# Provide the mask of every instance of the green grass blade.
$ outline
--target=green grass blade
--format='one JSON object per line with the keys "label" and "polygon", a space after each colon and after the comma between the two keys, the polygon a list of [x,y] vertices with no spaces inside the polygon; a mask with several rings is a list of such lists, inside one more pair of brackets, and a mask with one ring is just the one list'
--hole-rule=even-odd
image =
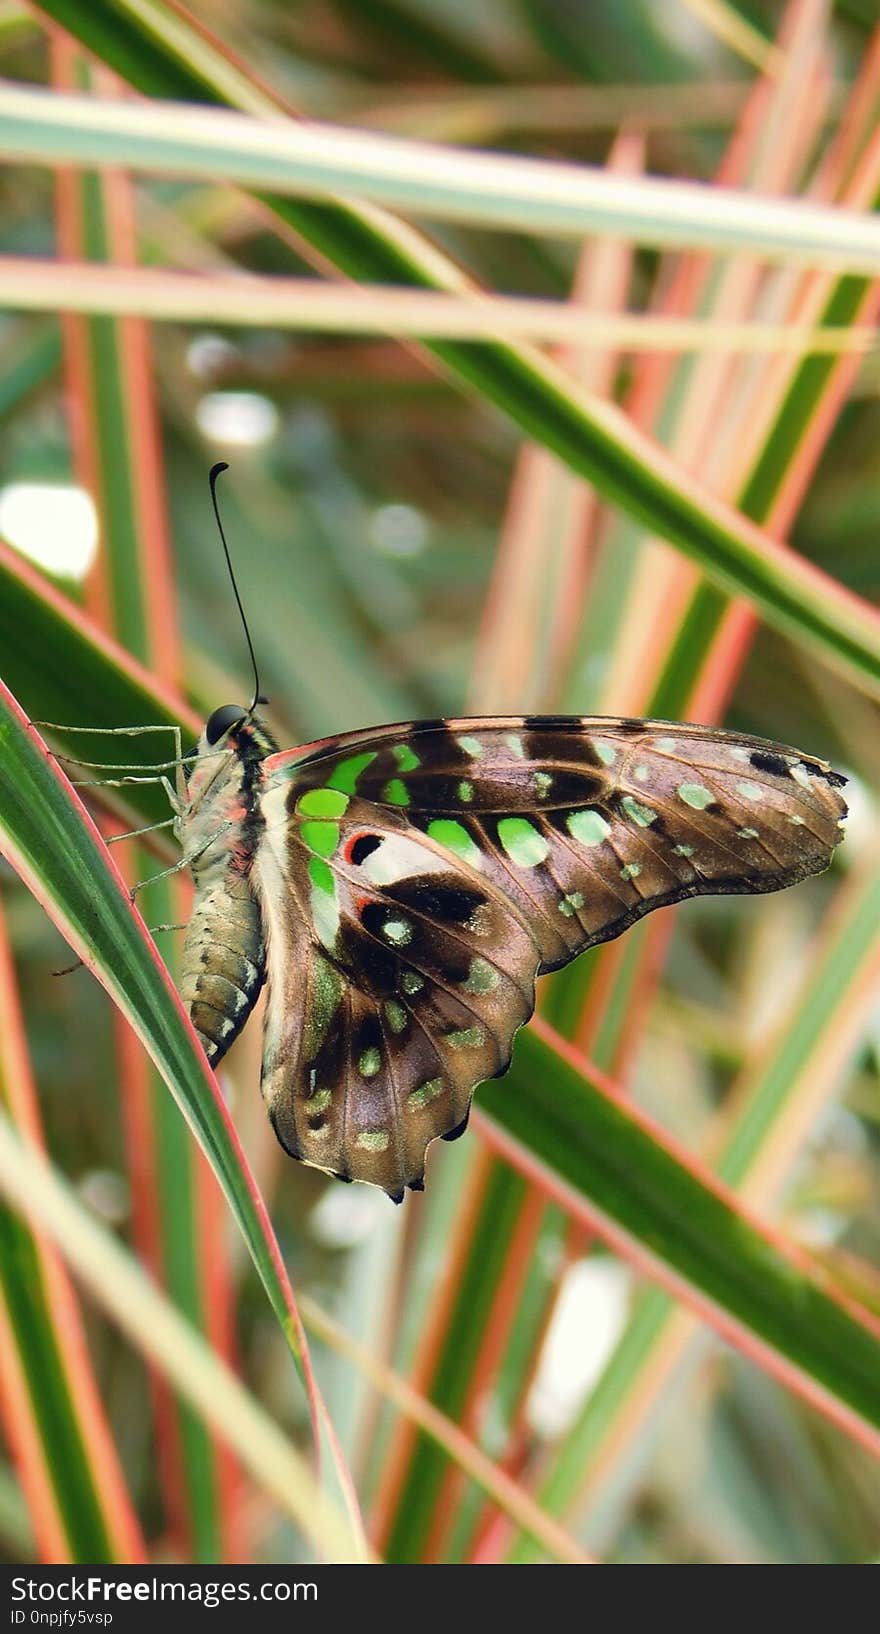
{"label": "green grass blade", "polygon": [[272,117],[246,128],[238,116],[168,104],[111,103],[10,87],[0,92],[0,137],[5,155],[35,162],[99,165],[106,162],[108,139],[118,166],[166,175],[230,182],[252,190],[315,200],[350,196],[421,216],[544,235],[620,237],[655,248],[685,248],[722,253],[743,252],[811,268],[823,267],[863,276],[880,273],[880,225],[865,214],[782,198],[768,200],[730,188],[710,192],[699,184],[650,177],[610,176],[602,169],[407,141],[373,132],[322,124],[281,123]]}
{"label": "green grass blade", "polygon": [[[583,1200],[599,1230],[653,1275],[658,1273],[728,1337],[735,1335],[766,1366],[822,1407],[840,1423],[880,1451],[880,1338],[826,1292],[819,1277],[795,1262],[773,1238],[736,1207],[698,1166],[681,1160],[648,1121],[602,1091],[578,1069],[574,1055],[533,1027],[519,1038],[509,1078],[481,1087],[480,1105],[568,1187],[570,1196]],[[880,912],[880,880],[875,892]]]}
{"label": "green grass blade", "polygon": [[0,849],[40,900],[76,952],[95,973],[139,1035],[209,1159],[228,1200],[315,1408],[316,1433],[321,1435],[337,1485],[350,1503],[348,1480],[313,1385],[290,1288],[271,1229],[222,1100],[167,973],[151,943],[98,834],[5,687],[0,692]]}
{"label": "green grass blade", "polygon": [[[564,374],[531,350],[500,343],[435,343],[432,349],[462,378],[511,416],[526,433],[546,446],[640,522],[690,556],[724,592],[748,597],[778,630],[806,646],[871,694],[880,697],[880,619],[872,608],[761,533],[732,508],[708,493],[614,408],[575,391]],[[376,210],[266,196],[275,213],[354,279],[460,289],[462,276],[438,251]],[[68,28],[139,88],[156,93],[154,53],[150,57],[148,85],[140,79],[128,9],[116,9],[119,40],[111,38],[104,9],[54,1],[41,9]],[[175,9],[175,40],[165,40],[170,75],[180,96],[180,75],[186,63],[183,39],[191,40],[195,68],[191,69],[187,95],[198,100],[229,101],[228,64],[182,24]],[[238,89],[236,106],[253,106],[254,99]],[[151,4],[147,15],[159,19],[164,8]]]}
{"label": "green grass blade", "polygon": [[112,1518],[106,1512],[89,1453],[66,1365],[66,1360],[37,1243],[25,1222],[9,1208],[0,1206],[0,1308],[4,1319],[0,1324],[14,1346],[45,1457],[54,1508],[67,1541],[71,1561],[110,1562],[122,1560],[113,1536]]}
{"label": "green grass blade", "polygon": [[324,1495],[310,1466],[225,1364],[147,1276],[130,1253],[90,1216],[41,1154],[17,1137],[8,1121],[0,1115],[0,1188],[12,1206],[2,1212],[20,1223],[23,1215],[33,1215],[121,1329],[165,1371],[180,1393],[235,1450],[258,1482],[297,1522],[319,1551],[326,1549],[334,1560],[344,1561],[350,1558],[351,1538],[345,1516]]}
{"label": "green grass blade", "polygon": [[[32,1233],[26,1222],[11,1210],[0,1206],[0,1368],[8,1442],[15,1449],[23,1488],[30,1496],[42,1558],[125,1562],[144,1559],[144,1546],[114,1452],[88,1355],[76,1300],[61,1263],[44,1239]],[[4,926],[0,921],[0,1109],[33,1140],[41,1137],[31,1059],[21,1013],[19,989]]]}
{"label": "green grass blade", "polygon": [[[852,892],[835,917],[832,933],[824,942],[804,984],[797,1006],[778,1042],[740,1088],[735,1104],[745,1104],[725,1143],[718,1164],[718,1173],[727,1186],[746,1188],[779,1136],[779,1126],[814,1061],[822,1061],[851,991],[873,984],[880,955],[880,879],[865,872],[864,883]],[[652,1357],[657,1355],[676,1318],[676,1305],[659,1289],[652,1289],[640,1300],[618,1344],[543,1485],[542,1500],[553,1513],[564,1513],[584,1484]],[[535,1558],[529,1542],[515,1551],[515,1559]]]}
{"label": "green grass blade", "polygon": [[[475,1228],[475,1240],[481,1245],[480,1251],[470,1255],[457,1288],[454,1306],[447,1324],[430,1391],[431,1400],[454,1421],[459,1423],[467,1400],[473,1368],[508,1252],[525,1189],[522,1179],[501,1164],[493,1164]],[[416,1440],[410,1467],[384,1553],[394,1563],[419,1562],[423,1553],[448,1462],[442,1450],[421,1433]]]}
{"label": "green grass blade", "polygon": [[[166,582],[165,523],[157,507],[151,514],[144,502],[144,486],[162,486],[156,394],[152,371],[134,368],[132,344],[137,327],[102,315],[75,320],[80,344],[67,346],[68,395],[79,407],[81,423],[76,465],[85,487],[94,482],[102,545],[99,571],[106,586],[109,627],[127,651],[171,679],[177,669],[173,589]],[[207,1319],[204,1295],[207,1277],[199,1226],[197,1150],[156,1069],[148,1066],[142,1090],[149,1104],[145,1117],[151,1153],[148,1165],[137,1164],[131,1181],[142,1197],[135,1216],[155,1218],[158,1241],[148,1249],[161,1266],[161,1279],[183,1314],[203,1332]],[[170,1404],[181,1444],[180,1468],[164,1478],[167,1512],[184,1511],[189,1532],[186,1549],[197,1562],[220,1561],[228,1554],[219,1486],[221,1467],[205,1425],[184,1400]],[[81,253],[89,264],[107,265],[128,249],[114,212],[127,179],[116,176],[109,191],[107,178],[90,171],[58,177],[59,197],[66,195],[66,208],[59,211],[60,249]],[[78,53],[57,48],[55,56],[56,82],[94,90],[92,78]],[[161,882],[150,899],[157,923],[172,923],[178,916],[171,882]],[[135,878],[156,872],[147,853],[135,847],[131,862]],[[119,1060],[120,1091],[125,1098],[137,1094]],[[166,614],[157,630],[156,598],[161,597]],[[141,332],[143,351],[149,354],[149,340]],[[169,950],[172,970],[176,947]]]}

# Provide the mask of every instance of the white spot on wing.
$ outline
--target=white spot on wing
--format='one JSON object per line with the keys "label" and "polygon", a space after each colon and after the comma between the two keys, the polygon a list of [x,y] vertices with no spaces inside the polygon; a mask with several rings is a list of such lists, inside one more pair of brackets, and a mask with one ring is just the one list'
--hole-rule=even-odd
{"label": "white spot on wing", "polygon": [[373,885],[382,886],[394,883],[404,878],[447,871],[449,864],[427,847],[403,835],[388,835],[360,866]]}

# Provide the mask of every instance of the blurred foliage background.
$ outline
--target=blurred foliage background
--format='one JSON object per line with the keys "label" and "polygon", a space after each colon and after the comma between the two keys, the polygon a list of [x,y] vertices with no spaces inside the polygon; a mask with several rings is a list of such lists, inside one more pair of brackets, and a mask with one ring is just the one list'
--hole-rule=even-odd
{"label": "blurred foliage background", "polygon": [[[869,928],[850,966],[845,947],[877,874],[877,702],[796,642],[726,602],[695,624],[696,569],[565,468],[416,341],[225,326],[8,312],[0,320],[0,532],[202,715],[249,690],[247,657],[207,500],[207,467],[226,458],[225,515],[273,721],[283,744],[397,718],[530,708],[632,713],[673,697],[683,718],[712,719],[825,756],[852,776],[852,831],[830,874],[776,898],[708,900],[667,911],[543,985],[543,1016],[707,1166],[760,1116],[725,1177],[867,1312],[878,1310],[878,950]],[[416,1434],[322,1324],[322,1312],[438,1408],[562,1526],[572,1548],[612,1562],[840,1563],[877,1555],[880,1487],[870,1450],[766,1369],[758,1349],[735,1350],[649,1285],[637,1257],[613,1250],[531,1172],[510,1166],[480,1126],[463,1142],[431,1151],[427,1192],[396,1211],[368,1187],[338,1187],[277,1151],[259,1102],[259,1028],[253,1024],[228,1065],[227,1092],[306,1317],[314,1303],[314,1362],[377,1548],[392,1561],[552,1559],[443,1446]],[[843,202],[876,161],[880,68],[873,0],[786,4],[623,0],[445,0],[199,1],[190,14],[300,115],[399,135]],[[705,318],[708,340],[695,356],[569,347],[563,366],[670,447],[681,471],[739,503],[793,397],[802,424],[773,478],[787,508],[769,530],[869,603],[880,588],[880,372],[876,352],[782,379],[780,357],[716,351],[712,322],[797,319],[833,282],[741,254],[730,259],[431,222],[429,236],[488,289],[604,308]],[[177,1112],[86,973],[52,979],[67,950],[31,897],[4,866],[3,907],[29,1054],[48,1148],[87,1209],[137,1250],[282,1427],[306,1446],[308,1422],[281,1336]],[[67,172],[13,162],[0,168],[0,255],[137,261],[153,267],[318,277],[316,255],[259,201],[228,185]],[[288,1519],[86,1296],[82,1299],[91,1365],[126,1485],[153,1559],[299,1560],[305,1546]],[[11,81],[120,95],[113,70],[87,58],[88,11],[123,31],[126,8],[0,3],[0,75]],[[50,1548],[9,1420],[0,1480],[0,1555],[18,1561]],[[810,1042],[811,985],[822,970],[829,1015]],[[868,288],[839,322],[873,321]],[[174,916],[163,887],[146,917]],[[21,629],[0,653],[9,680]],[[552,1118],[552,1056],[541,1094]]]}

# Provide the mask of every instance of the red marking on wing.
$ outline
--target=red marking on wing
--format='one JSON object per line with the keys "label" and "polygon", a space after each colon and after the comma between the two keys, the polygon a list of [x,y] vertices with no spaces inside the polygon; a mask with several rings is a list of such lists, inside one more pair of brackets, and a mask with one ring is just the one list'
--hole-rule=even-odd
{"label": "red marking on wing", "polygon": [[343,849],[343,858],[348,863],[354,865],[353,850],[358,841],[362,839],[371,837],[370,831],[363,830],[353,833],[346,842]]}

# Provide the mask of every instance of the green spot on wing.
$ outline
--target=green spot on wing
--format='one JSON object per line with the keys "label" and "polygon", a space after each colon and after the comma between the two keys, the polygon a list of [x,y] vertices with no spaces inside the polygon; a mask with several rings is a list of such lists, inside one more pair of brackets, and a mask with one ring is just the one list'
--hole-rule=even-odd
{"label": "green spot on wing", "polygon": [[[343,994],[344,984],[342,977],[320,954],[315,954],[312,975],[312,981],[305,1021],[304,1049],[306,1060],[312,1060],[316,1054]],[[325,1107],[316,1105],[317,1096],[309,1100],[309,1111],[321,1111]],[[329,1105],[329,1091],[323,1091],[326,1096]]]}
{"label": "green spot on wing", "polygon": [[457,738],[457,742],[464,752],[473,758],[481,758],[484,752],[483,747],[479,740],[472,736],[465,735]]}
{"label": "green spot on wing", "polygon": [[409,1106],[416,1110],[420,1109],[442,1093],[444,1086],[442,1078],[438,1077],[425,1082],[410,1093],[407,1098]]}
{"label": "green spot on wing", "polygon": [[383,933],[386,938],[395,945],[406,945],[412,938],[412,928],[408,921],[392,917],[385,921],[383,928]]}
{"label": "green spot on wing", "polygon": [[627,795],[620,800],[622,807],[638,826],[649,827],[657,818],[657,813],[652,809],[645,806],[631,796]]}
{"label": "green spot on wing", "polygon": [[[385,1017],[392,1031],[396,1034],[403,1032],[407,1025],[407,1015],[405,1009],[395,1000],[387,1000],[384,1006]],[[404,989],[406,987],[406,976],[403,980]]]}
{"label": "green spot on wing", "polygon": [[498,837],[506,854],[516,866],[530,868],[538,865],[544,861],[549,854],[550,844],[529,819],[520,817],[506,817],[498,821]]}
{"label": "green spot on wing", "polygon": [[334,876],[326,862],[316,857],[309,859],[308,870],[313,887],[320,892],[335,897],[336,892]]}
{"label": "green spot on wing", "polygon": [[463,803],[467,804],[471,802],[473,798],[473,783],[466,779],[462,779],[457,786],[457,793],[459,800]]}
{"label": "green spot on wing", "polygon": [[370,1047],[361,1053],[358,1063],[358,1070],[361,1076],[365,1078],[374,1077],[381,1069],[381,1053],[377,1047]]}
{"label": "green spot on wing", "polygon": [[420,758],[407,743],[394,746],[392,751],[399,768],[403,772],[411,771],[417,769],[421,764]]}
{"label": "green spot on wing", "polygon": [[356,1138],[356,1145],[367,1151],[383,1153],[388,1147],[390,1140],[389,1134],[383,1130],[361,1131]]}
{"label": "green spot on wing", "polygon": [[332,821],[307,820],[301,824],[301,834],[304,844],[312,851],[325,858],[331,856],[337,848],[340,836],[339,824]]}
{"label": "green spot on wing", "polygon": [[474,867],[479,867],[481,862],[481,852],[463,824],[454,819],[441,818],[430,821],[427,832],[431,839],[453,852],[459,857]]}
{"label": "green spot on wing", "polygon": [[593,739],[593,746],[599,758],[605,765],[609,765],[613,764],[616,758],[616,749],[606,742],[600,739]]}
{"label": "green spot on wing", "polygon": [[407,806],[411,802],[405,784],[399,779],[395,778],[388,781],[385,785],[382,792],[382,799],[397,806]]}
{"label": "green spot on wing", "polygon": [[465,991],[478,995],[485,995],[491,993],[498,986],[500,978],[497,970],[484,958],[477,956],[472,961],[467,979],[462,985]]}
{"label": "green spot on wing", "polygon": [[710,790],[703,785],[698,783],[684,782],[678,786],[677,792],[680,798],[693,809],[702,810],[713,802],[714,796]]}
{"label": "green spot on wing", "polygon": [[445,1041],[453,1048],[480,1047],[485,1043],[486,1034],[484,1027],[477,1025],[473,1025],[465,1029],[458,1029],[445,1034]]}
{"label": "green spot on wing", "polygon": [[317,1091],[307,1101],[307,1109],[310,1114],[320,1114],[329,1109],[332,1101],[332,1090],[324,1088]]}
{"label": "green spot on wing", "polygon": [[581,843],[590,846],[599,845],[607,838],[611,831],[609,823],[600,813],[592,808],[570,812],[566,820],[566,826],[573,837]]}
{"label": "green spot on wing", "polygon": [[348,796],[332,787],[311,789],[303,794],[297,802],[297,813],[305,817],[334,819],[343,816],[349,804]]}
{"label": "green spot on wing", "polygon": [[321,857],[313,856],[309,859],[308,868],[311,885],[311,910],[315,932],[324,946],[330,949],[334,949],[338,933],[340,912],[334,876],[328,864]]}
{"label": "green spot on wing", "polygon": [[327,781],[327,788],[351,795],[355,794],[357,781],[362,772],[369,766],[376,757],[375,751],[350,757],[338,763]]}

